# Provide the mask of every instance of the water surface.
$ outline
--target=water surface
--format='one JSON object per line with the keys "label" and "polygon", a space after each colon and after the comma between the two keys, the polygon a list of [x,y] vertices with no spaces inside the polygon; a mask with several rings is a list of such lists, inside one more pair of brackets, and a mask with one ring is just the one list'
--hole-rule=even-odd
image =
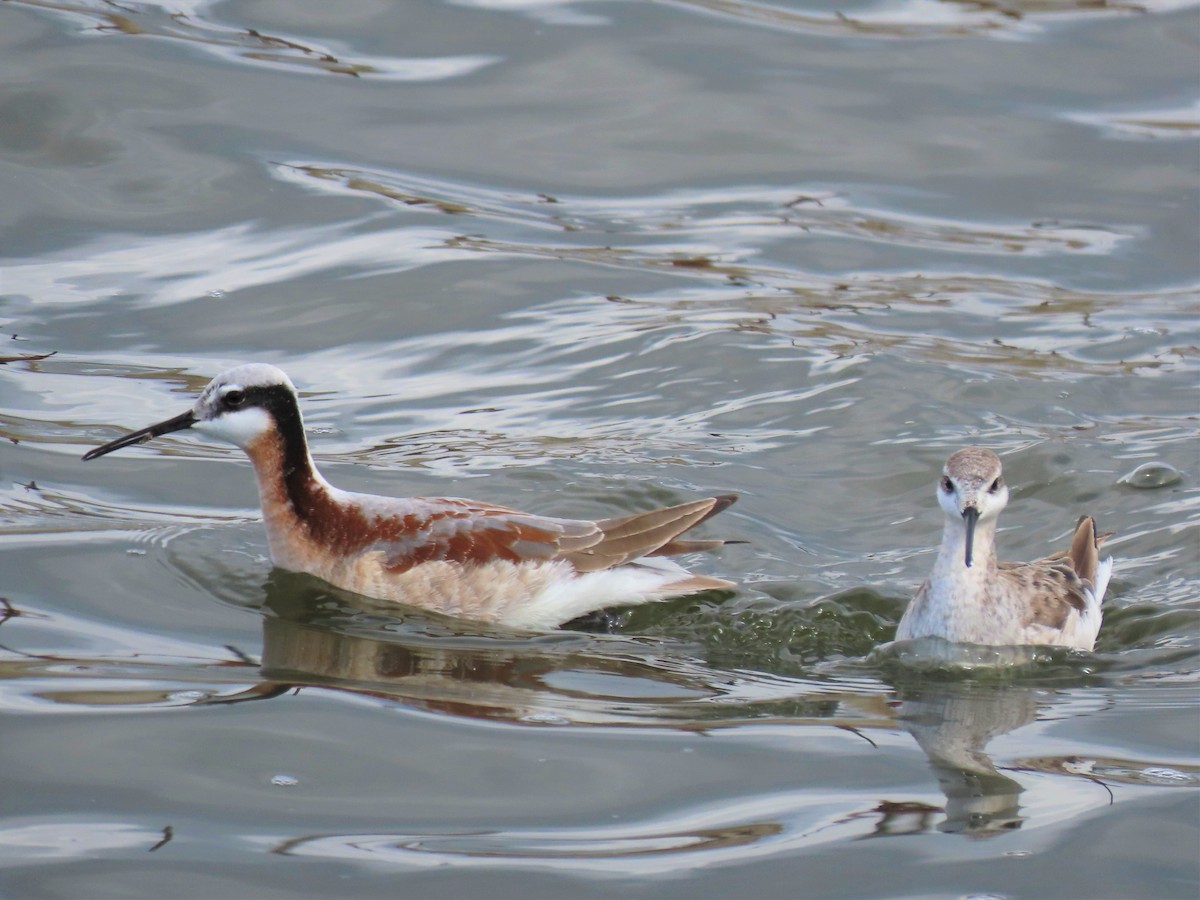
{"label": "water surface", "polygon": [[[8,0],[0,15],[0,579],[1,765],[0,876],[12,896],[1194,897],[1198,888],[1200,523],[1197,9],[1196,3],[892,3],[586,2],[126,3]],[[250,359],[282,365],[299,385],[315,457],[339,487],[393,494],[463,495],[554,515],[604,516],[721,491],[743,498],[704,532],[747,542],[688,563],[740,588],[619,612],[614,633],[514,634],[381,605],[269,567],[248,464],[238,451],[184,433],[83,465],[85,449],[182,410],[213,374]],[[1005,558],[1034,558],[1066,540],[1080,511],[1095,514],[1118,561],[1096,653],[970,651],[932,665],[933,648],[881,649],[930,565],[941,525],[932,487],[946,454],[969,442],[1000,451],[1013,495],[999,538]]]}

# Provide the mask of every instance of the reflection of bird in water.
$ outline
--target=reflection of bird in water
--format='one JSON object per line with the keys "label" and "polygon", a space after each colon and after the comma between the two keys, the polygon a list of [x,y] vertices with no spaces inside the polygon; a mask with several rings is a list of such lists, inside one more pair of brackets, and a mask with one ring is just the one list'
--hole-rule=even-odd
{"label": "reflection of bird in water", "polygon": [[[838,727],[866,738],[871,728],[895,729],[885,690],[870,691],[853,682],[840,691],[826,679],[785,678],[746,670],[719,667],[693,655],[694,646],[635,637],[560,631],[533,637],[483,625],[470,625],[417,612],[398,618],[395,604],[360,596],[331,593],[311,577],[276,570],[266,582],[260,683],[236,693],[205,698],[205,706],[273,698],[297,688],[329,688],[455,716],[513,721],[534,725],[583,725],[666,728],[693,733],[706,733],[766,719],[799,727]],[[252,666],[251,654],[241,655]]]}
{"label": "reflection of bird in water", "polygon": [[1101,604],[1112,570],[1112,557],[1100,561],[1097,549],[1106,536],[1097,537],[1094,520],[1086,516],[1079,519],[1070,548],[1035,562],[1009,563],[996,561],[995,532],[998,517],[1010,496],[1001,474],[1001,461],[991,450],[970,446],[949,456],[936,493],[946,518],[941,547],[932,572],[905,610],[896,634],[897,641],[936,636],[949,641],[990,645],[1056,645],[1091,651],[1102,620]]}
{"label": "reflection of bird in water", "polygon": [[727,715],[726,706],[705,706],[702,701],[729,691],[719,674],[693,659],[650,653],[643,642],[567,631],[534,638],[484,626],[470,626],[464,634],[461,623],[419,614],[397,619],[395,604],[360,596],[332,596],[307,576],[276,571],[267,582],[261,664],[262,681],[247,690],[205,700],[210,705],[272,698],[297,687],[326,687],[453,716],[553,725],[573,724],[674,725],[690,730],[705,730],[694,718],[699,711]]}
{"label": "reflection of bird in water", "polygon": [[939,825],[939,830],[978,837],[995,835],[1019,827],[1022,820],[1018,799],[1023,787],[1018,782],[1000,773],[985,749],[993,738],[1035,720],[1038,705],[1031,687],[926,684],[917,689],[903,691],[898,717],[926,754],[946,798],[945,821]]}
{"label": "reflection of bird in water", "polygon": [[692,574],[668,557],[721,546],[724,541],[685,539],[681,535],[731,505],[737,497],[725,495],[598,521],[543,517],[468,499],[396,498],[341,491],[322,478],[309,453],[295,388],[282,370],[261,363],[232,368],[214,379],[189,411],[88,451],[85,461],[167,433],[192,428],[235,444],[247,453],[254,465],[272,559],[280,568],[313,574],[338,587],[372,597],[401,602],[453,616],[532,629],[553,627],[604,607],[650,602],[734,585],[721,579]]}

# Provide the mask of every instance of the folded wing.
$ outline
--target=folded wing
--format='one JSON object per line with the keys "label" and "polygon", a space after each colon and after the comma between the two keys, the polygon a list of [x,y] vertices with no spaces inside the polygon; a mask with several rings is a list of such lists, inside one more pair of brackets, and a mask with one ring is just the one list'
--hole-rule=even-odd
{"label": "folded wing", "polygon": [[575,520],[536,516],[504,507],[457,499],[415,499],[413,510],[396,521],[387,539],[377,543],[370,549],[383,551],[385,568],[400,572],[425,562],[444,561],[475,565],[503,559],[512,563],[563,560],[571,563],[578,572],[591,572],[623,565],[645,556],[660,556],[712,548],[724,542],[718,540],[678,541],[676,537],[734,503],[736,496],[726,495],[599,521]]}

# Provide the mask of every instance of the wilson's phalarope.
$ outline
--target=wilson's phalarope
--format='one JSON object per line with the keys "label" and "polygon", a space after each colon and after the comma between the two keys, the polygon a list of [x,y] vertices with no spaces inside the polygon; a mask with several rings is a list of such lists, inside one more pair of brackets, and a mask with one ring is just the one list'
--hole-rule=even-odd
{"label": "wilson's phalarope", "polygon": [[897,641],[934,635],[955,642],[989,645],[1056,645],[1091,651],[1102,620],[1101,603],[1114,565],[1111,557],[1099,560],[1099,544],[1109,535],[1097,536],[1094,519],[1085,515],[1078,520],[1070,548],[1037,561],[1021,563],[996,562],[995,525],[1010,496],[1002,477],[1001,460],[990,450],[970,446],[949,456],[936,493],[946,518],[941,546],[932,572],[905,610],[896,634]]}
{"label": "wilson's phalarope", "polygon": [[309,454],[295,387],[284,372],[270,365],[252,364],[233,368],[213,379],[189,411],[88,451],[84,461],[187,427],[232,443],[246,452],[254,466],[272,561],[281,568],[313,574],[338,587],[377,598],[398,601],[455,616],[525,628],[549,628],[605,607],[646,602],[735,585],[729,581],[691,573],[667,556],[722,546],[722,540],[680,540],[680,535],[734,503],[736,495],[719,496],[615,518],[593,521],[542,517],[499,506],[461,499],[395,498],[337,490],[322,477]]}

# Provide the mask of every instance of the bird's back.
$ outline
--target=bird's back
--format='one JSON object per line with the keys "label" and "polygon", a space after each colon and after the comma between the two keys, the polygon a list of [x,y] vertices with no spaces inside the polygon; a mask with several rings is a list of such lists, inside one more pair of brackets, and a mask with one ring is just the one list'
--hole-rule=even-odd
{"label": "bird's back", "polygon": [[1099,559],[1099,546],[1109,535],[1097,536],[1094,519],[1083,515],[1077,522],[1070,547],[1039,560],[1023,563],[999,563],[996,580],[990,585],[993,602],[1012,609],[1020,616],[1024,634],[1023,643],[1065,646],[1087,650],[1092,649],[1102,621],[1102,602],[1113,567],[1112,558]]}

